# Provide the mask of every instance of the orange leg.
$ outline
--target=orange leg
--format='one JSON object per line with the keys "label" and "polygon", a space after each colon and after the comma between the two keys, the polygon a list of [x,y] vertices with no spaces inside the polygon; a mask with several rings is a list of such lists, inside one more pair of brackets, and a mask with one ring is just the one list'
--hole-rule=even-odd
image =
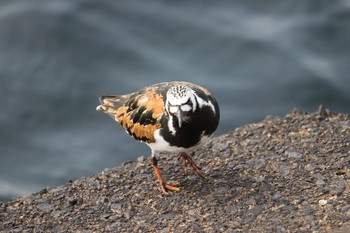
{"label": "orange leg", "polygon": [[176,187],[180,185],[179,183],[175,183],[171,184],[172,183],[166,183],[163,179],[160,173],[160,171],[157,165],[157,161],[155,157],[152,157],[152,163],[155,173],[160,184],[161,189],[164,194],[168,194],[167,190],[175,191],[179,191],[180,189]]}
{"label": "orange leg", "polygon": [[204,177],[200,172],[201,168],[196,164],[195,163],[191,157],[184,152],[182,152],[178,157],[178,159],[182,159],[184,166],[184,170],[186,174],[188,170],[187,167],[188,164],[192,167],[196,174],[202,177],[203,179]]}

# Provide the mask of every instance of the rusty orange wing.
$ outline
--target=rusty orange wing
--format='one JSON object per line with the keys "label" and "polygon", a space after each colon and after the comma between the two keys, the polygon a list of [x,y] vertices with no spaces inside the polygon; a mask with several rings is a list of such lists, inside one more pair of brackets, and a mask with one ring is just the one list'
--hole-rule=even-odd
{"label": "rusty orange wing", "polygon": [[160,128],[161,124],[160,120],[164,114],[164,99],[162,93],[156,92],[154,87],[150,87],[143,89],[138,92],[127,95],[115,96],[101,96],[100,99],[101,105],[97,107],[97,111],[102,111],[108,114],[115,120],[132,136],[137,140],[148,143],[151,143],[155,141],[154,135],[154,131]]}

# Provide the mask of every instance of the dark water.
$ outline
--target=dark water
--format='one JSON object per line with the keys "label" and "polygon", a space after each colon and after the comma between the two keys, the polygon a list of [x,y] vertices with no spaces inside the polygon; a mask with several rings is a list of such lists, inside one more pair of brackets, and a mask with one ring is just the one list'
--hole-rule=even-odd
{"label": "dark water", "polygon": [[222,134],[242,125],[262,120],[266,115],[284,115],[296,107],[309,111],[315,111],[320,103],[334,111],[349,113],[350,93],[350,1],[280,1],[276,0],[224,1],[142,1],[122,0],[114,1],[29,0],[25,1],[3,0],[0,4],[0,146],[0,200],[5,201],[15,196],[25,195],[45,187],[63,184],[69,180],[97,173],[107,167],[115,167],[123,161],[149,155],[150,151],[147,146],[134,141],[115,123],[106,115],[95,111],[98,94],[125,94],[154,83],[173,80],[185,80],[199,84],[209,89],[219,101],[222,113],[221,123],[216,135]]}

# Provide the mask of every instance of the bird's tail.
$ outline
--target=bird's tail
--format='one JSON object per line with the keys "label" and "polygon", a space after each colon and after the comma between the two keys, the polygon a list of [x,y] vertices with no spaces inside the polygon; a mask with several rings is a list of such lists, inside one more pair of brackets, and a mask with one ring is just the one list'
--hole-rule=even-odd
{"label": "bird's tail", "polygon": [[104,112],[111,116],[113,118],[115,118],[117,111],[124,103],[127,98],[127,95],[115,96],[117,95],[105,95],[99,97],[99,102],[100,100],[101,105],[97,106],[96,110],[99,111]]}

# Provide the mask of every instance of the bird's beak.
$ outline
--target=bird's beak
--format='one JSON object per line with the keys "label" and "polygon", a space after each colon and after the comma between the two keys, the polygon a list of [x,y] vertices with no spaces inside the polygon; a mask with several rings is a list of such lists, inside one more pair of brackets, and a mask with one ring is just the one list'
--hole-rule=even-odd
{"label": "bird's beak", "polygon": [[183,113],[180,108],[177,110],[177,115],[179,128],[181,128],[182,125]]}

